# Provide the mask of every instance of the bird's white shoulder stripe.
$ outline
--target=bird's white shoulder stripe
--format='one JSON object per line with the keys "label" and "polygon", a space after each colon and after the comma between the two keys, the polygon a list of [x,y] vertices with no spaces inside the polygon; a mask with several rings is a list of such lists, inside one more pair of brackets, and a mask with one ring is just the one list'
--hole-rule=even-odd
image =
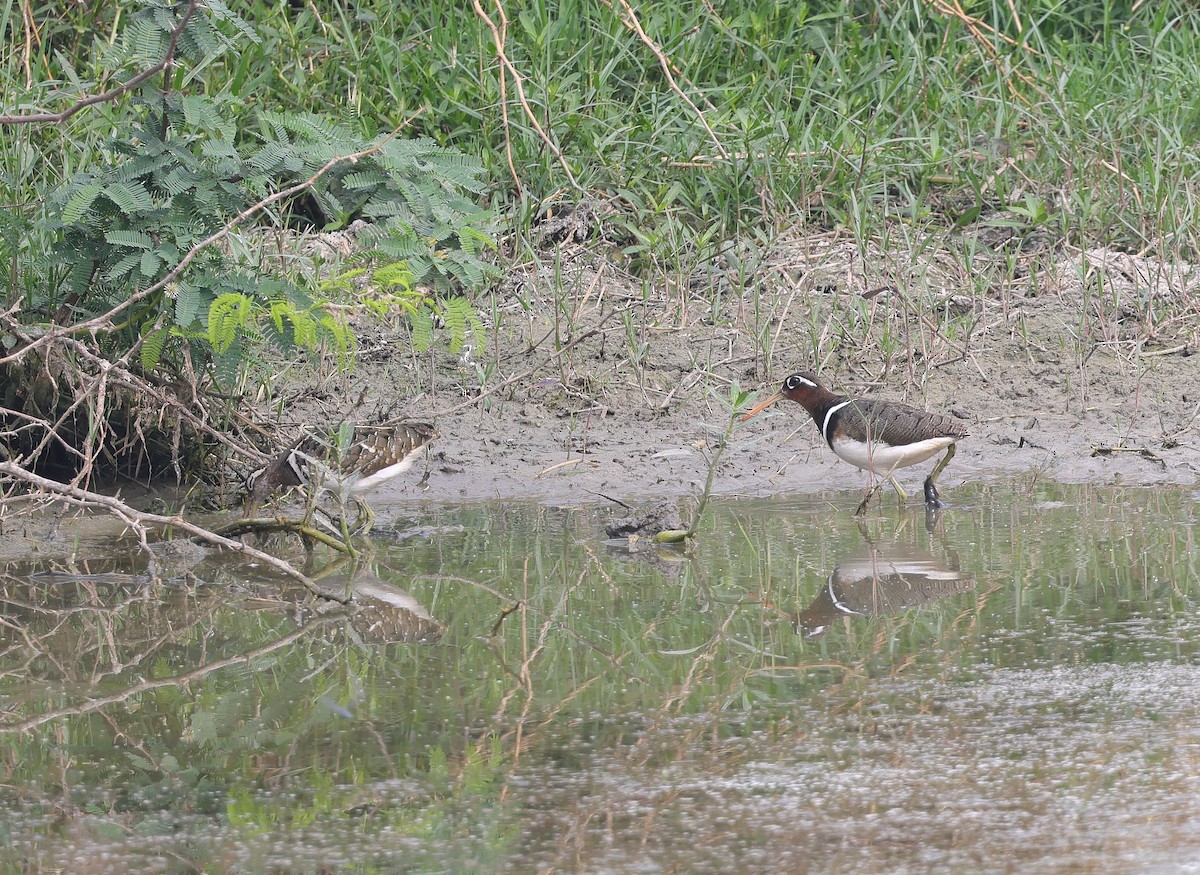
{"label": "bird's white shoulder stripe", "polygon": [[298,483],[304,485],[307,481],[307,475],[303,469],[303,465],[309,460],[300,452],[299,448],[293,448],[289,453],[287,457],[287,462]]}
{"label": "bird's white shoulder stripe", "polygon": [[829,428],[830,422],[832,417],[835,413],[851,403],[851,400],[847,400],[828,409],[821,426],[821,432],[827,443],[833,446],[830,439]]}

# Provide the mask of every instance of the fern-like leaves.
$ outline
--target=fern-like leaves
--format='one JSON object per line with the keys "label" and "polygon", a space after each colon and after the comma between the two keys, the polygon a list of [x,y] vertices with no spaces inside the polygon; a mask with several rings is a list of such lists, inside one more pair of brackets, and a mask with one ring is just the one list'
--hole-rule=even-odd
{"label": "fern-like leaves", "polygon": [[[55,237],[49,260],[64,280],[60,291],[82,315],[102,312],[163,280],[195,246],[249,206],[326,168],[304,199],[307,206],[316,203],[318,225],[334,229],[360,218],[374,223],[365,236],[374,254],[385,260],[373,276],[381,292],[367,305],[382,318],[400,311],[412,322],[415,347],[428,350],[443,326],[451,352],[460,350],[470,335],[483,333],[470,294],[496,276],[486,257],[493,243],[494,215],[472,202],[484,185],[480,161],[426,139],[369,139],[329,118],[316,115],[255,112],[229,94],[188,92],[188,65],[197,70],[256,34],[225,0],[207,0],[191,18],[177,41],[175,87],[164,92],[157,77],[146,81],[123,129],[108,144],[109,163],[88,168],[48,194],[44,230]],[[195,254],[186,269],[158,294],[147,297],[109,338],[118,351],[140,342],[140,362],[147,371],[181,361],[174,345],[187,343],[192,356],[210,354],[219,380],[232,380],[252,343],[270,342],[283,349],[330,350],[346,365],[355,346],[352,331],[324,305],[323,294],[268,273],[238,265],[216,247]],[[181,6],[171,0],[141,0],[141,8],[123,18],[125,29],[109,55],[121,65],[150,66],[163,58]],[[353,162],[331,160],[363,152],[375,143],[379,148]],[[55,311],[61,301],[48,301],[37,312]]]}

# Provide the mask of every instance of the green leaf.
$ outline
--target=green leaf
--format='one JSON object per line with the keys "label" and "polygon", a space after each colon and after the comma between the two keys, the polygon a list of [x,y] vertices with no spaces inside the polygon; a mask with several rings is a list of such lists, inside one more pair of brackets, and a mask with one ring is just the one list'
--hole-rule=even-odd
{"label": "green leaf", "polygon": [[241,337],[237,337],[223,353],[214,351],[214,376],[220,386],[231,387],[236,381],[243,358]]}
{"label": "green leaf", "polygon": [[193,735],[200,746],[206,748],[215,746],[220,742],[221,738],[216,722],[210,713],[200,709],[195,709],[191,716],[191,723]]}
{"label": "green leaf", "polygon": [[209,341],[217,355],[223,355],[228,352],[248,321],[253,311],[253,303],[250,298],[241,293],[225,293],[218,296],[211,304],[209,310],[207,331]]}
{"label": "green leaf", "polygon": [[463,251],[470,255],[475,256],[479,255],[484,248],[497,250],[497,243],[492,237],[476,228],[468,226],[458,228],[458,238]]}
{"label": "green leaf", "polygon": [[300,346],[307,348],[315,348],[317,339],[316,323],[309,312],[293,308],[287,315],[292,324],[295,343]]}
{"label": "green leaf", "polygon": [[148,372],[153,371],[159,364],[167,340],[171,332],[170,328],[160,328],[153,331],[144,338],[140,352],[141,363],[144,370]]}
{"label": "green leaf", "polygon": [[129,230],[113,230],[105,233],[105,239],[111,244],[148,250],[154,248],[154,242],[149,235],[139,231]]}
{"label": "green leaf", "polygon": [[421,353],[427,351],[432,344],[433,338],[433,314],[426,308],[421,308],[410,313],[410,319],[412,327],[412,344],[415,351]]}
{"label": "green leaf", "polygon": [[267,144],[261,149],[249,158],[249,165],[259,172],[265,172],[271,170],[281,164],[285,155],[292,151],[288,145],[272,142]]}
{"label": "green leaf", "polygon": [[413,286],[413,277],[409,266],[402,260],[385,265],[374,272],[373,277],[376,284],[389,290],[398,287],[401,292],[409,292]]}
{"label": "green leaf", "polygon": [[148,251],[142,254],[140,261],[140,272],[144,278],[149,279],[156,276],[162,261],[156,252]]}
{"label": "green leaf", "polygon": [[88,211],[95,200],[103,190],[102,185],[91,183],[82,187],[73,195],[64,208],[60,219],[64,225],[72,225],[78,223]]}
{"label": "green leaf", "polygon": [[653,536],[653,542],[663,544],[671,544],[680,543],[686,540],[691,534],[690,530],[674,529],[660,531]]}
{"label": "green leaf", "polygon": [[295,310],[294,305],[287,301],[273,301],[269,308],[269,316],[275,328],[276,332],[282,334],[284,330],[284,318],[289,316]]}
{"label": "green leaf", "polygon": [[141,259],[141,253],[134,252],[125,256],[110,266],[108,270],[104,273],[104,278],[109,281],[118,281],[126,277],[131,282],[135,281],[129,275],[139,267]]}
{"label": "green leaf", "polygon": [[206,95],[184,95],[180,101],[187,124],[208,132],[216,132],[221,126],[221,121],[212,102]]}
{"label": "green leaf", "polygon": [[350,189],[358,189],[378,187],[386,185],[388,181],[388,177],[380,171],[376,170],[359,172],[347,174],[343,180],[343,184]]}
{"label": "green leaf", "polygon": [[450,334],[449,350],[451,354],[457,354],[464,344],[467,332],[467,310],[471,309],[471,304],[462,298],[453,298],[444,302],[442,310],[446,327]]}
{"label": "green leaf", "polygon": [[201,305],[201,289],[190,283],[179,283],[176,294],[174,321],[178,326],[186,328],[193,324],[199,313]]}
{"label": "green leaf", "polygon": [[126,215],[149,210],[152,204],[152,199],[147,189],[139,182],[131,183],[114,183],[104,186],[103,193]]}

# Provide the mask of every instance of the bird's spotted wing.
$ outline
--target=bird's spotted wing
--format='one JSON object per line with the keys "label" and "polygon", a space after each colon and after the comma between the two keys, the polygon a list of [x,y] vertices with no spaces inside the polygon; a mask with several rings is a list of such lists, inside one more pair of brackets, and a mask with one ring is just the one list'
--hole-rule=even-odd
{"label": "bird's spotted wing", "polygon": [[341,453],[339,467],[343,474],[354,474],[361,477],[368,477],[403,460],[408,456],[418,451],[435,438],[437,432],[427,423],[402,423],[397,425],[383,426],[361,426],[355,430],[354,442]]}
{"label": "bird's spotted wing", "polygon": [[862,442],[880,442],[895,447],[941,437],[958,438],[967,437],[967,427],[961,421],[946,415],[921,410],[905,405],[867,399],[854,401],[842,409],[840,427],[847,436]]}

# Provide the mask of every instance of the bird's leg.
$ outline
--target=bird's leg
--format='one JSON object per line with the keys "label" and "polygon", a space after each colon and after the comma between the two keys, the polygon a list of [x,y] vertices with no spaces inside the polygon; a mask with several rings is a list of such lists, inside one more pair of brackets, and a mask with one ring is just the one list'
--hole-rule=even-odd
{"label": "bird's leg", "polygon": [[957,445],[953,443],[948,448],[944,457],[930,474],[930,478],[935,481],[940,474],[953,458],[956,453]]}
{"label": "bird's leg", "polygon": [[956,452],[956,445],[951,442],[945,455],[926,479],[924,483],[924,492],[925,502],[928,507],[939,508],[943,506],[936,488],[936,479],[952,459]]}
{"label": "bird's leg", "polygon": [[355,531],[359,534],[365,536],[371,531],[375,520],[375,514],[368,503],[360,497],[355,497],[355,500],[358,512],[355,525]]}
{"label": "bird's leg", "polygon": [[906,503],[908,497],[906,491],[901,486],[894,476],[889,475],[887,479],[893,487],[897,493],[901,504]]}

